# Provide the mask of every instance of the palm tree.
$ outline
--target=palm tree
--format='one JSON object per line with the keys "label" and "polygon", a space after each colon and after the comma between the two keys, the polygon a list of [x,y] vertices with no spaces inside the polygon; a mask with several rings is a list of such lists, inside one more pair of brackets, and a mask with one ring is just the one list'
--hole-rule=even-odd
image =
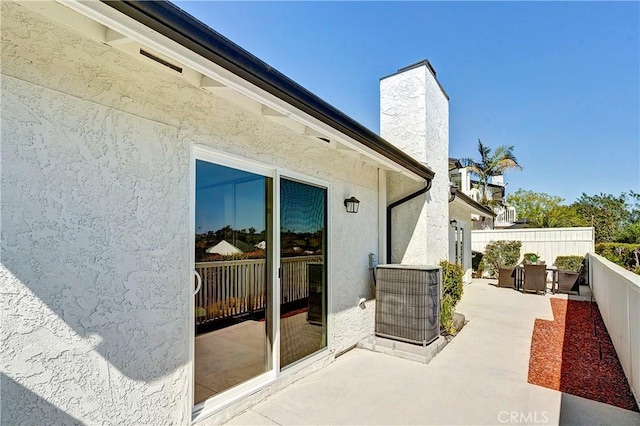
{"label": "palm tree", "polygon": [[480,204],[486,205],[492,207],[504,206],[502,201],[489,199],[488,192],[489,178],[495,176],[503,174],[505,171],[513,169],[522,170],[522,169],[513,153],[513,146],[500,145],[494,151],[485,145],[478,138],[478,150],[480,155],[480,159],[476,160],[469,158],[464,158],[460,160],[462,165],[467,168],[474,175],[478,177],[478,182],[475,187],[480,191]]}

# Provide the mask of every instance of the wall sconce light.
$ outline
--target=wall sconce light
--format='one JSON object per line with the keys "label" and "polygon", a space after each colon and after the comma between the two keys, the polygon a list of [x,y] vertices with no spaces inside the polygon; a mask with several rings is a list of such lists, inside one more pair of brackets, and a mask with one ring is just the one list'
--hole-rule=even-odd
{"label": "wall sconce light", "polygon": [[455,220],[451,220],[450,223],[453,227],[457,227],[457,220],[453,219]]}
{"label": "wall sconce light", "polygon": [[353,196],[349,198],[344,200],[344,204],[348,213],[357,213],[359,208],[359,205],[360,201]]}
{"label": "wall sconce light", "polygon": [[451,202],[455,199],[458,188],[454,185],[455,186],[450,186],[450,191],[449,202]]}

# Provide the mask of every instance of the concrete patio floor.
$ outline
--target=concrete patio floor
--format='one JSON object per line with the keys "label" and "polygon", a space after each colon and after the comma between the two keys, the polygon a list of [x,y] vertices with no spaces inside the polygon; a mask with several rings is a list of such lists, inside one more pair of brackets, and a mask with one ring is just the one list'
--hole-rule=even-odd
{"label": "concrete patio floor", "polygon": [[371,424],[399,425],[404,424],[464,425],[489,424],[544,424],[583,425],[587,424],[640,425],[640,414],[527,383],[530,346],[535,318],[553,319],[549,298],[562,296],[523,294],[512,290],[490,286],[491,280],[475,280],[467,286],[457,311],[463,313],[469,322],[459,334],[427,365],[384,354],[355,349],[346,353],[329,366],[300,380],[230,421],[230,425]]}

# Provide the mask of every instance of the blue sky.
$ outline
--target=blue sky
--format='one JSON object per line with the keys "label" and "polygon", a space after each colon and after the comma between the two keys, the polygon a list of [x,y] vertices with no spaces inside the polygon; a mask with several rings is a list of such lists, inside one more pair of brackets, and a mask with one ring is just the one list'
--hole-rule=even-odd
{"label": "blue sky", "polygon": [[[228,225],[235,230],[254,228],[258,234],[266,229],[267,199],[266,186],[272,185],[270,178],[244,171],[200,160],[196,160],[196,234],[202,234],[210,231],[214,232]],[[325,228],[326,189],[282,178],[280,185],[281,194],[280,199],[281,206],[280,213],[281,231],[286,231],[314,233]]]}
{"label": "blue sky", "polygon": [[266,216],[266,192],[265,185],[267,178],[263,176],[199,160],[196,163],[196,233],[200,234],[218,230],[228,225],[235,230],[248,229],[252,227],[259,233],[265,230]]}
{"label": "blue sky", "polygon": [[428,59],[436,70],[438,78],[450,97],[450,157],[476,157],[478,137],[491,148],[502,144],[512,145],[524,171],[507,174],[507,194],[521,188],[562,196],[569,204],[584,192],[591,195],[602,192],[616,194],[631,190],[640,191],[640,8],[638,2],[230,2],[190,1],[174,3],[372,130],[379,132],[379,79],[419,60]]}

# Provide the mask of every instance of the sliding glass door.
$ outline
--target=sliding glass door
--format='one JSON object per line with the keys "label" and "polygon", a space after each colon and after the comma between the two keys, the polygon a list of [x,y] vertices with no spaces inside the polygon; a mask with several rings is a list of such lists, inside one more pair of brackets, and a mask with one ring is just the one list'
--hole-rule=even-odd
{"label": "sliding glass door", "polygon": [[194,298],[195,311],[194,403],[198,404],[215,395],[268,371],[272,368],[271,325],[272,270],[271,266],[273,233],[272,228],[273,178],[196,159],[195,224],[195,270],[202,283]]}
{"label": "sliding glass door", "polygon": [[297,181],[281,178],[280,183],[280,343],[280,367],[284,368],[320,350],[327,347],[327,273],[326,269],[327,239],[327,189]]}
{"label": "sliding glass door", "polygon": [[[194,264],[197,286],[194,296],[194,404],[197,410],[218,406],[258,387],[277,377],[277,372],[327,348],[327,213],[328,191],[326,187],[279,176],[274,169],[239,160],[221,159],[205,150],[197,149],[195,164],[195,208]],[[278,346],[273,340],[279,336]],[[211,403],[201,404],[211,398]]]}

